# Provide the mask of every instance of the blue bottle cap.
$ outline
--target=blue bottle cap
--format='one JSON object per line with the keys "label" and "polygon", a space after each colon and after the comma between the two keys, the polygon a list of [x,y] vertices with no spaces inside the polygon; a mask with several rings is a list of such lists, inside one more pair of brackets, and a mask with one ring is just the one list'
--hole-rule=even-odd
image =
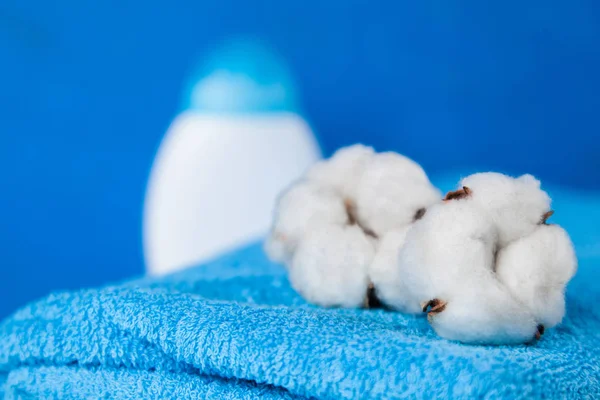
{"label": "blue bottle cap", "polygon": [[274,112],[298,112],[295,86],[291,75],[285,63],[271,50],[262,43],[255,40],[237,40],[226,43],[203,59],[193,72],[184,89],[183,109],[211,113],[251,113]]}

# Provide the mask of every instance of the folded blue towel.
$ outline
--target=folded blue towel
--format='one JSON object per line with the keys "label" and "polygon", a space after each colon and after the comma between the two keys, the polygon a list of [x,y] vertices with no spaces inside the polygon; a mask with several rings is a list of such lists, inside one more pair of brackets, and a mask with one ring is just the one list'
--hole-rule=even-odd
{"label": "folded blue towel", "polygon": [[589,398],[600,397],[600,269],[598,200],[566,193],[555,200],[556,216],[570,230],[580,256],[580,270],[569,287],[567,316],[561,326],[548,330],[537,344],[517,346],[469,346],[441,339],[430,329],[425,318],[380,310],[323,309],[307,305],[290,287],[284,270],[266,259],[258,242],[196,268],[164,278],[136,280],[101,289],[55,294],[25,307],[0,324],[0,393],[9,398],[107,398],[116,399],[139,398],[235,398],[405,398]]}

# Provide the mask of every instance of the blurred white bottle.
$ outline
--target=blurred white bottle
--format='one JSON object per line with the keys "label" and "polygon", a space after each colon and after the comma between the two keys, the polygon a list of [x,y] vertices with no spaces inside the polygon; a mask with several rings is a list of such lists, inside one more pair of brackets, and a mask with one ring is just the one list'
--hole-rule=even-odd
{"label": "blurred white bottle", "polygon": [[230,43],[205,61],[187,87],[183,112],[175,118],[160,146],[153,165],[148,184],[144,208],[143,234],[146,269],[149,274],[160,275],[192,266],[233,248],[259,238],[265,234],[271,222],[273,205],[279,192],[299,176],[322,155],[310,127],[297,112],[293,82],[283,63],[258,43],[245,41]]}

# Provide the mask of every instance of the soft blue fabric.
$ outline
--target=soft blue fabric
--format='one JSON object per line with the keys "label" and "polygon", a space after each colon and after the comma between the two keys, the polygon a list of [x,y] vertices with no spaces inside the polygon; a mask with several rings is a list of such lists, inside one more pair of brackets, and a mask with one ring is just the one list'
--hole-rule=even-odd
{"label": "soft blue fabric", "polygon": [[349,399],[368,398],[594,398],[600,396],[600,309],[598,225],[598,198],[554,190],[556,220],[569,228],[580,257],[580,270],[569,287],[567,316],[562,325],[548,331],[537,344],[508,347],[468,346],[438,338],[423,318],[379,310],[331,310],[309,306],[290,288],[284,269],[267,261],[259,244],[254,244],[199,267],[161,279],[142,279],[100,289],[55,294],[21,309],[0,325],[0,381],[6,398],[101,398],[122,399],[133,398],[176,399],[301,398]]}

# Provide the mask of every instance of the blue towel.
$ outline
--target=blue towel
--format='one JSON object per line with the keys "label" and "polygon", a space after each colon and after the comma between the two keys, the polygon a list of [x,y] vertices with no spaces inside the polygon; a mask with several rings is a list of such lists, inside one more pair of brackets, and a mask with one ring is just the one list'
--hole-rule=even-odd
{"label": "blue towel", "polygon": [[55,294],[25,307],[0,324],[0,393],[9,398],[57,398],[62,399],[103,398],[119,399],[140,398],[166,399],[311,398],[338,399],[383,398],[600,398],[600,275],[599,198],[562,191],[555,196],[556,219],[571,232],[580,258],[580,268],[568,291],[567,316],[561,326],[549,330],[536,345],[506,346],[468,346],[438,338],[423,317],[378,310],[322,309],[308,305],[290,288],[284,269],[267,261],[258,242],[198,267],[160,279],[143,278],[104,288]]}

